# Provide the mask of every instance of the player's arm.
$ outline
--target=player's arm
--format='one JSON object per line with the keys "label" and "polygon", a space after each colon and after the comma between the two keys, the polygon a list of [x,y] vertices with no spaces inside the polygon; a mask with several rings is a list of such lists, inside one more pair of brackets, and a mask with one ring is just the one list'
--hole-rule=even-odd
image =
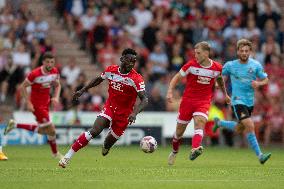
{"label": "player's arm", "polygon": [[50,100],[54,103],[58,103],[59,101],[60,94],[61,90],[61,85],[59,80],[56,80],[55,83],[55,89],[53,98]]}
{"label": "player's arm", "polygon": [[26,78],[23,83],[22,83],[20,87],[21,89],[22,95],[24,99],[27,104],[27,109],[32,112],[34,111],[34,109],[33,105],[30,100],[29,97],[27,89],[27,87],[31,86],[31,84]]}
{"label": "player's arm", "polygon": [[104,79],[100,76],[97,77],[92,80],[85,86],[81,89],[75,92],[75,94],[73,96],[73,101],[76,100],[74,101],[78,100],[79,97],[85,92],[89,90],[89,89],[98,85],[102,82],[103,82]]}
{"label": "player's arm", "polygon": [[225,100],[227,104],[230,104],[231,100],[228,94],[226,89],[224,80],[222,76],[220,74],[217,78],[217,82],[219,87],[220,87],[222,91],[225,96]]}
{"label": "player's arm", "polygon": [[258,89],[257,88],[265,85],[268,84],[269,80],[268,77],[265,78],[259,81],[252,81],[252,86],[254,89]]}
{"label": "player's arm", "polygon": [[140,103],[134,107],[134,109],[132,113],[132,115],[131,113],[128,119],[130,125],[135,122],[137,114],[139,113],[147,106],[148,102],[148,98],[145,91],[140,91],[139,93],[138,91],[138,96],[140,100]]}
{"label": "player's arm", "polygon": [[182,79],[183,77],[180,73],[179,71],[172,79],[170,82],[166,98],[167,98],[168,102],[170,102],[171,104],[173,96],[173,91],[177,85]]}

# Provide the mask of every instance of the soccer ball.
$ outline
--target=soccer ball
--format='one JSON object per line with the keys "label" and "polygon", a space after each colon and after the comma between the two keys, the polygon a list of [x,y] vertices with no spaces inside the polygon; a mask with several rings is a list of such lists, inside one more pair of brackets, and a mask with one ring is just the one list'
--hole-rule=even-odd
{"label": "soccer ball", "polygon": [[143,152],[147,153],[151,153],[155,151],[157,147],[157,142],[154,137],[150,136],[146,136],[142,138],[140,142],[140,147]]}

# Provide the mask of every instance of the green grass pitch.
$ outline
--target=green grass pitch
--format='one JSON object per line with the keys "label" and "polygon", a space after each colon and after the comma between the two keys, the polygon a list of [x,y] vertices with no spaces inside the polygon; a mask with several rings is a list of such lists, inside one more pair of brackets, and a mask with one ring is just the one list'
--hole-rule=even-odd
{"label": "green grass pitch", "polygon": [[[31,189],[67,189],[106,188],[115,189],[119,188],[126,189],[140,188],[146,189],[184,188],[202,189],[206,188],[213,189],[227,189],[231,188],[240,189],[256,188],[258,189],[265,188],[269,189],[284,188],[284,150],[279,148],[265,149],[265,151],[272,151],[272,158],[264,165],[259,164],[253,152],[248,149],[220,148],[205,148],[204,152],[199,158],[194,161],[188,160],[189,148],[182,146],[175,165],[171,167],[167,165],[167,158],[171,148],[160,147],[152,154],[146,154],[141,151],[138,146],[123,147],[115,146],[106,157],[101,156],[101,146],[90,146],[78,152],[72,160],[69,166],[65,169],[58,167],[58,160],[51,158],[49,147],[45,146],[7,146],[4,149],[10,160],[0,162],[0,189],[26,188]],[[69,148],[66,146],[60,146],[60,150],[65,153]]]}

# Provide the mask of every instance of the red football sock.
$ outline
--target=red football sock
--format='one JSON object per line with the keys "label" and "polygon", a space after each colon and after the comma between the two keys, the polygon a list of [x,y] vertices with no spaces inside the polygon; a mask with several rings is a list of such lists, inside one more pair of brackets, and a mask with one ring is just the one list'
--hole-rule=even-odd
{"label": "red football sock", "polygon": [[19,123],[15,126],[18,128],[19,128],[31,131],[37,132],[38,129],[38,125],[36,124],[25,124]]}
{"label": "red football sock", "polygon": [[194,131],[194,135],[192,139],[192,148],[196,148],[200,146],[201,146],[202,141],[203,137],[203,130],[199,129],[198,129]]}
{"label": "red football sock", "polygon": [[173,152],[177,153],[179,149],[181,142],[181,138],[177,138],[175,133],[172,140],[172,148]]}
{"label": "red football sock", "polygon": [[92,139],[92,135],[88,132],[85,132],[81,134],[73,144],[71,148],[76,152],[87,145],[90,140]]}
{"label": "red football sock", "polygon": [[55,136],[54,139],[48,139],[48,142],[50,146],[51,150],[53,154],[57,154],[58,150],[57,152],[57,146]]}

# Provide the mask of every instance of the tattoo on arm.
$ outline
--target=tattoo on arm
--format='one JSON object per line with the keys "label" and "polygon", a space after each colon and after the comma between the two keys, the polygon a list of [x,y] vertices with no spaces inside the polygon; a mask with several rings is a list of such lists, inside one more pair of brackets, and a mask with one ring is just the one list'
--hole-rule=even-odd
{"label": "tattoo on arm", "polygon": [[139,97],[141,101],[136,107],[135,105],[134,111],[136,114],[140,113],[148,104],[148,98],[145,91],[140,91],[142,92],[138,92],[138,97]]}
{"label": "tattoo on arm", "polygon": [[219,86],[224,94],[227,94],[226,88],[224,82],[223,77],[222,76],[218,76],[217,78],[217,82]]}

